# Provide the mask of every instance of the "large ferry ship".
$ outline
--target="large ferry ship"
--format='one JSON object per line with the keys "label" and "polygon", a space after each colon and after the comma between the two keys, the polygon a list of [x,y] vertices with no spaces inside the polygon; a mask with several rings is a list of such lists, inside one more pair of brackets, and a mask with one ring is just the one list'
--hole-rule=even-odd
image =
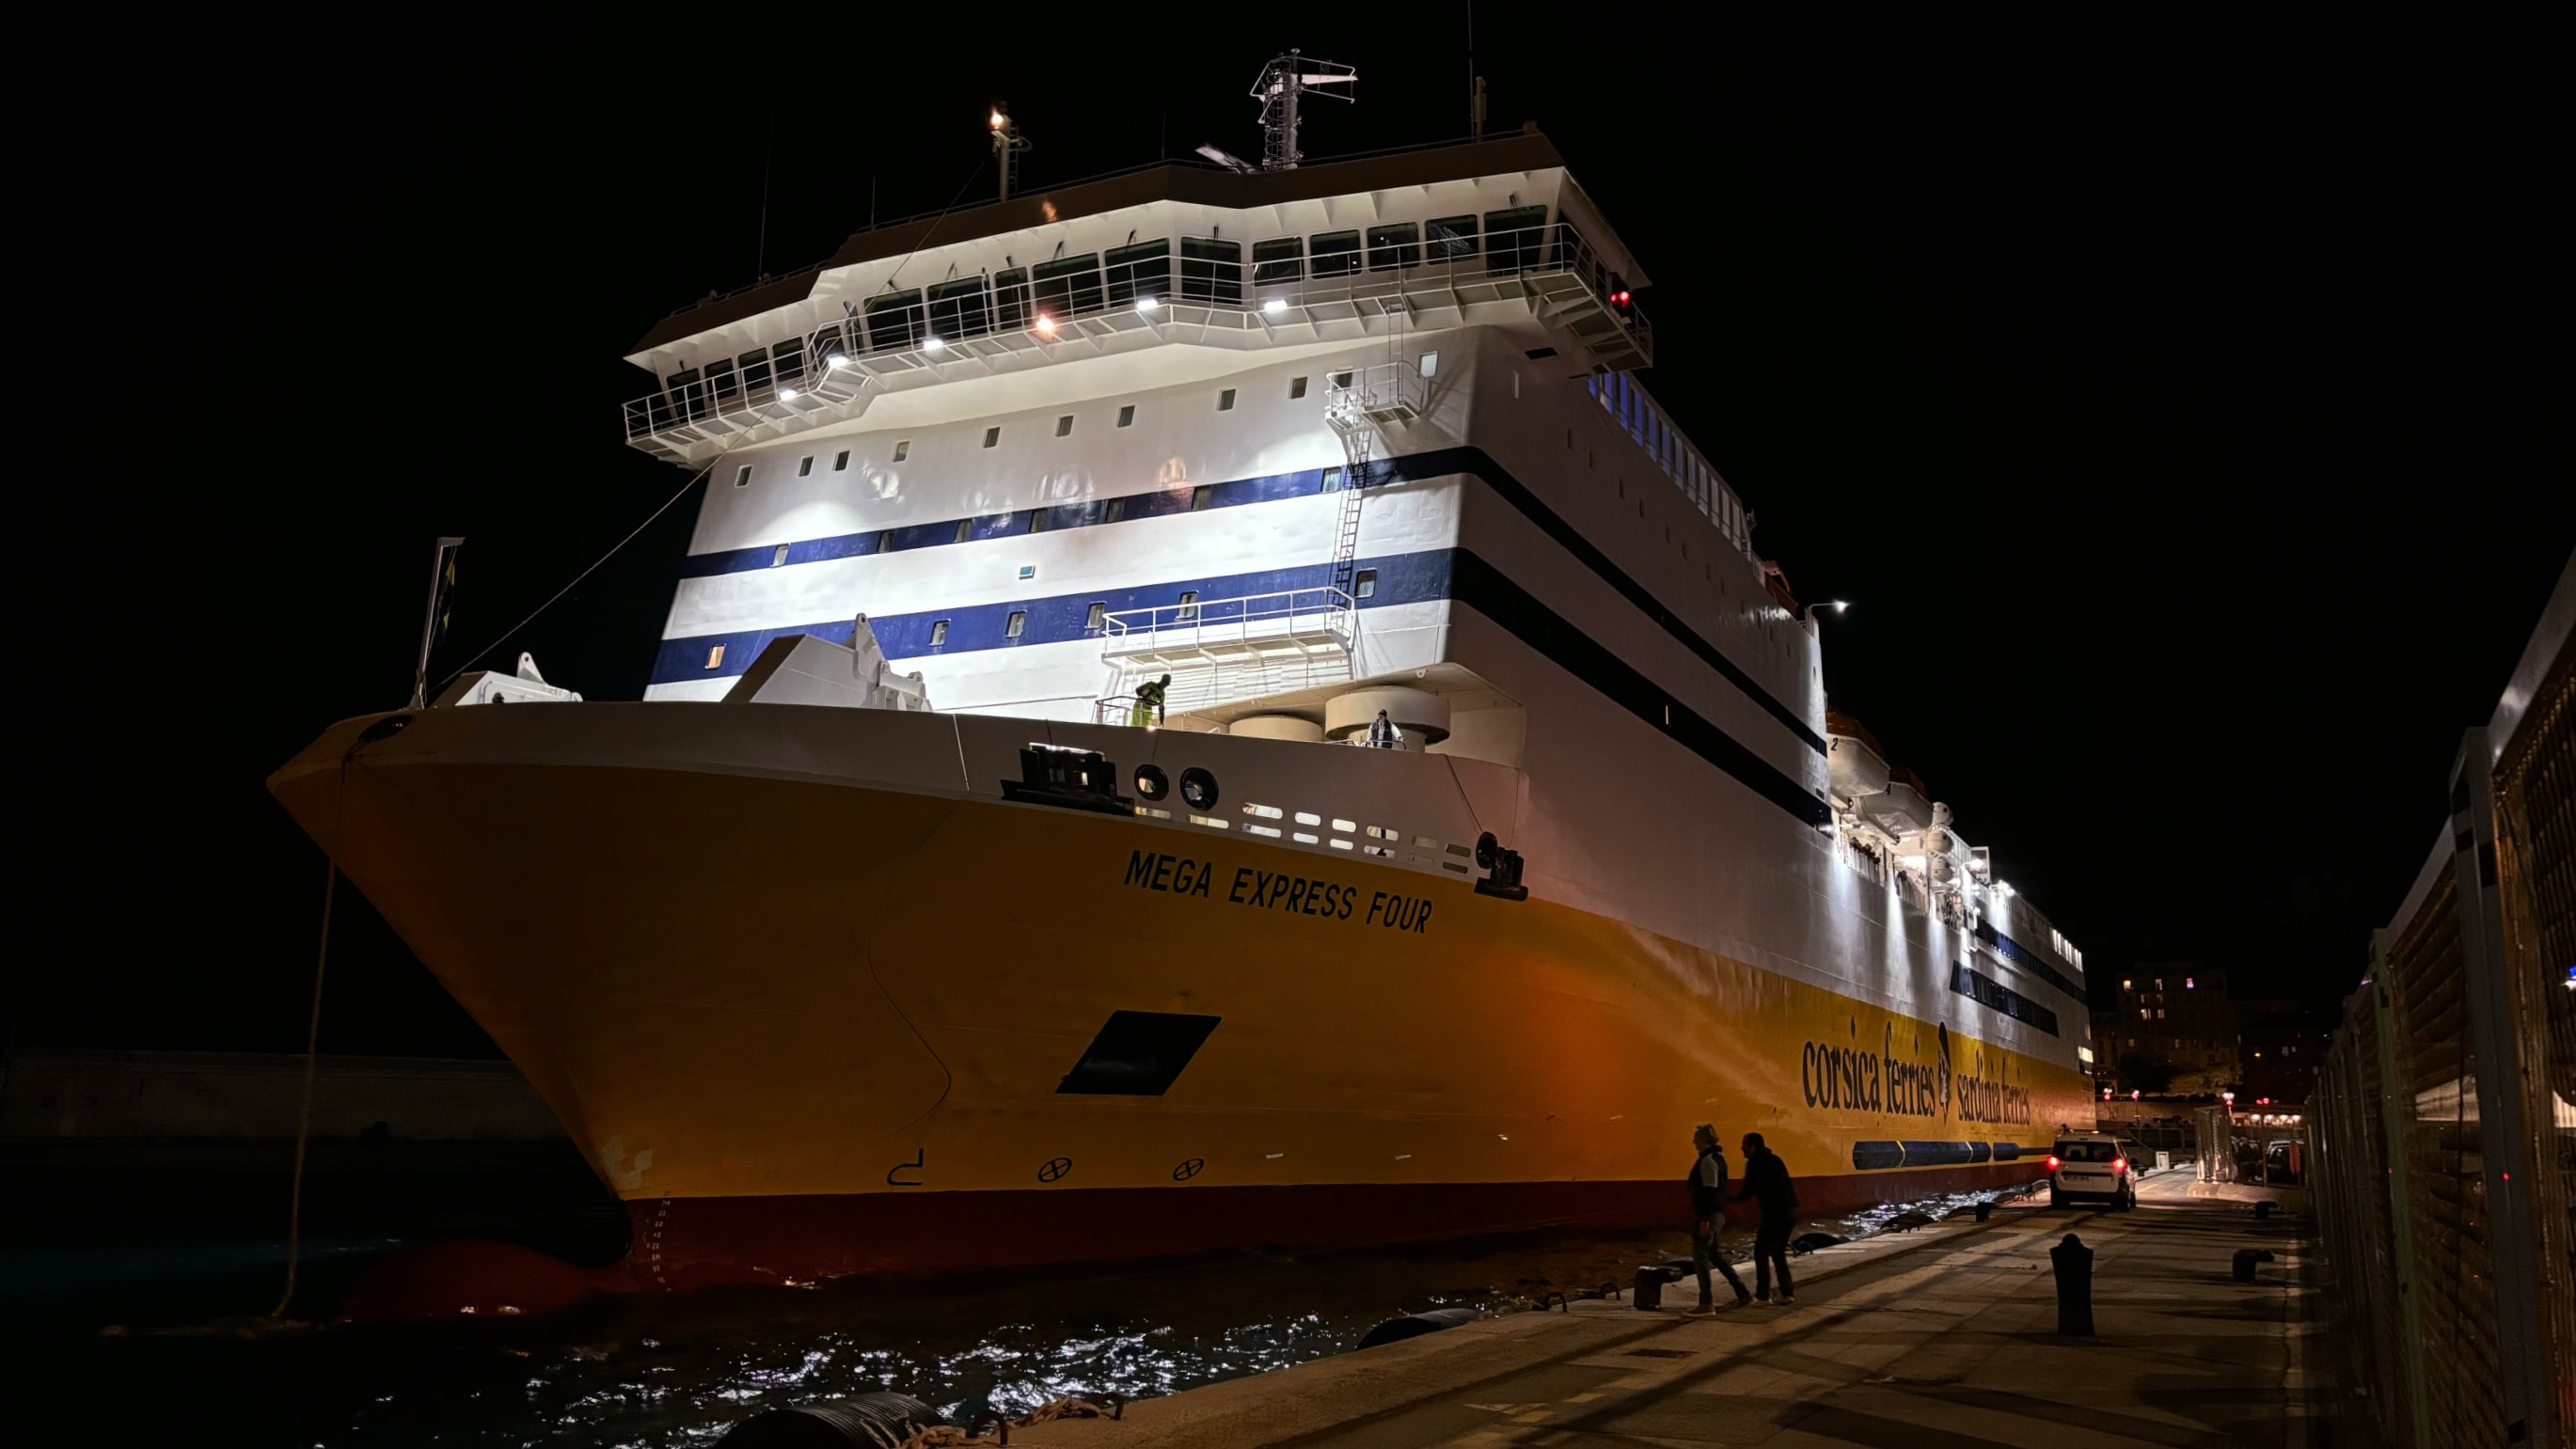
{"label": "large ferry ship", "polygon": [[1817,626],[1752,544],[1753,515],[1634,377],[1658,343],[1635,300],[1649,276],[1540,134],[1300,166],[1292,126],[1259,167],[1168,165],[867,230],[818,268],[680,311],[641,339],[626,441],[704,477],[705,494],[644,700],[595,702],[521,675],[469,674],[421,707],[343,721],[272,777],[272,790],[540,1091],[632,1213],[628,1276],[644,1288],[1676,1221],[1693,1124],[1766,1135],[1812,1213],[2034,1180],[2054,1131],[2092,1123],[2082,958],[1860,727],[1827,713]]}

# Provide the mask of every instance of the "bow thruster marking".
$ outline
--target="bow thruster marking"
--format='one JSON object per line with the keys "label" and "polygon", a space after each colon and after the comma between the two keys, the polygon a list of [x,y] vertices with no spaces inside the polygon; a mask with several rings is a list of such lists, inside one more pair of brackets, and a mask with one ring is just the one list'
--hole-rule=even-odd
{"label": "bow thruster marking", "polygon": [[1037,1176],[1040,1182],[1054,1182],[1068,1175],[1072,1169],[1072,1160],[1068,1157],[1056,1157],[1048,1161],[1039,1168]]}
{"label": "bow thruster marking", "polygon": [[910,1161],[896,1165],[888,1170],[885,1180],[889,1186],[913,1186],[924,1185],[919,1179],[901,1179],[896,1175],[905,1170],[922,1168],[925,1162],[926,1150],[922,1148],[917,1148],[915,1157]]}
{"label": "bow thruster marking", "polygon": [[1205,1166],[1202,1158],[1193,1157],[1179,1164],[1173,1171],[1172,1176],[1174,1181],[1185,1181],[1195,1176]]}

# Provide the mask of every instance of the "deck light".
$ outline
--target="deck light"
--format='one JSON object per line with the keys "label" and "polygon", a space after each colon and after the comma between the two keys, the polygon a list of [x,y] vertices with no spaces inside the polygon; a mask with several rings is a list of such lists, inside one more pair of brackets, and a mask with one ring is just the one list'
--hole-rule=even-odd
{"label": "deck light", "polygon": [[926,335],[921,342],[922,350],[929,352],[937,352],[943,350],[946,345],[943,339],[935,335]]}
{"label": "deck light", "polygon": [[791,386],[779,388],[778,397],[782,400],[792,400],[800,396],[799,390]]}
{"label": "deck light", "polygon": [[1035,325],[1036,330],[1043,334],[1050,335],[1054,333],[1056,324],[1051,316],[1042,313],[1036,318]]}
{"label": "deck light", "polygon": [[846,365],[849,361],[847,354],[839,351],[834,351],[826,356],[827,367],[838,368]]}
{"label": "deck light", "polygon": [[1276,316],[1284,314],[1288,309],[1288,303],[1283,298],[1272,298],[1265,302],[1263,309],[1266,315]]}
{"label": "deck light", "polygon": [[1140,315],[1151,315],[1159,310],[1160,303],[1158,298],[1150,295],[1138,297],[1135,304],[1136,310]]}

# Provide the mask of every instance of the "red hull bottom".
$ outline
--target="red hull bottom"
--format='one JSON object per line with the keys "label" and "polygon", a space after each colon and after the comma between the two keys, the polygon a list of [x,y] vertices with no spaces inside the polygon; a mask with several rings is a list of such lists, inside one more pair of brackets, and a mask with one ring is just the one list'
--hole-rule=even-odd
{"label": "red hull bottom", "polygon": [[[1614,1230],[1682,1226],[1688,1205],[1679,1178],[1669,1181],[1108,1189],[1026,1192],[837,1195],[629,1200],[634,1236],[625,1267],[637,1287],[679,1289],[725,1283],[806,1282],[824,1278],[1163,1257],[1249,1247],[1350,1247],[1560,1229]],[[1882,1203],[2017,1186],[2045,1176],[2038,1163],[2014,1163],[1798,1179],[1802,1216],[1834,1216]]]}

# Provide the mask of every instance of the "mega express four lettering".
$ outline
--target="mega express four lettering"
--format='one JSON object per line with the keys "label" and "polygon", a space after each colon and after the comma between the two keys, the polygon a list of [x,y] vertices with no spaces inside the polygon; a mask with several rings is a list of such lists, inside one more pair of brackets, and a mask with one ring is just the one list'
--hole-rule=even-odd
{"label": "mega express four lettering", "polygon": [[[1240,866],[1234,870],[1225,899],[1229,904],[1275,910],[1424,934],[1434,905],[1428,898],[1368,890],[1338,882]],[[1220,868],[1215,862],[1144,851],[1133,851],[1122,884],[1140,889],[1209,898]]]}

